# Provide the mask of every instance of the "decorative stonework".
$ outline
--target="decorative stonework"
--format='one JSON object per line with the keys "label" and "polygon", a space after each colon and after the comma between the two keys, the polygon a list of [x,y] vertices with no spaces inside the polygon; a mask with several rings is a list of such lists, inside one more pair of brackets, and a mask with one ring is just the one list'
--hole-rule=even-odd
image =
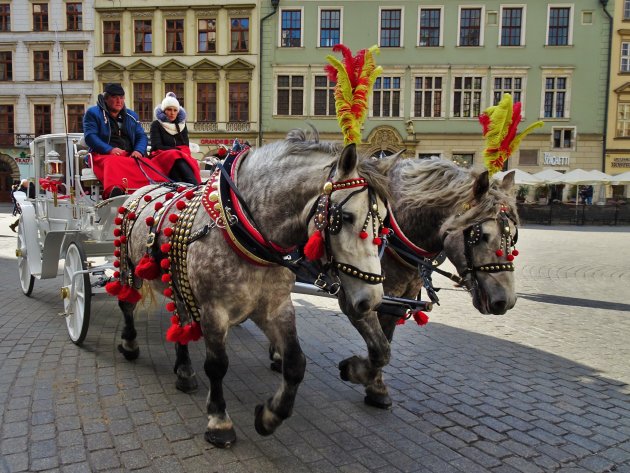
{"label": "decorative stonework", "polygon": [[195,16],[197,17],[210,18],[216,18],[218,15],[218,9],[214,9],[210,10],[195,10]]}

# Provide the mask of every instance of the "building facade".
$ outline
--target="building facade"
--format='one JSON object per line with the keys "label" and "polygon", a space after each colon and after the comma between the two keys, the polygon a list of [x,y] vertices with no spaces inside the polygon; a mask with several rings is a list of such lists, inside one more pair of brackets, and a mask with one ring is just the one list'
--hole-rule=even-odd
{"label": "building facade", "polygon": [[191,141],[200,144],[203,154],[210,153],[220,143],[231,144],[234,139],[255,143],[258,131],[258,9],[256,3],[218,2],[193,0],[183,3],[168,1],[133,0],[125,1],[96,0],[94,79],[94,94],[100,93],[107,82],[120,82],[126,90],[126,105],[137,112],[147,132],[154,117],[154,109],[169,91],[174,92],[187,112],[187,124]]}
{"label": "building facade", "polygon": [[372,154],[388,153],[405,148],[409,156],[437,155],[467,166],[482,163],[483,142],[477,117],[486,108],[496,103],[506,91],[523,104],[523,124],[543,119],[546,124],[524,140],[519,151],[508,162],[507,167],[533,172],[548,168],[564,171],[576,168],[602,169],[609,20],[599,0],[575,2],[533,0],[507,4],[496,1],[474,2],[397,1],[381,0],[323,2],[314,0],[281,3],[264,28],[262,75],[263,140],[279,139],[292,127],[306,127],[307,122],[314,124],[324,138],[340,139],[340,130],[336,122],[331,84],[324,73],[325,58],[335,43],[342,43],[354,51],[374,45],[381,47],[377,61],[384,69],[375,85],[368,118],[363,128],[363,151]]}
{"label": "building facade", "polygon": [[41,134],[82,131],[82,118],[85,108],[92,102],[93,11],[93,0],[43,0],[39,1],[11,0],[0,0],[0,200],[9,201],[10,182],[29,175],[30,158],[28,145],[34,137]]}

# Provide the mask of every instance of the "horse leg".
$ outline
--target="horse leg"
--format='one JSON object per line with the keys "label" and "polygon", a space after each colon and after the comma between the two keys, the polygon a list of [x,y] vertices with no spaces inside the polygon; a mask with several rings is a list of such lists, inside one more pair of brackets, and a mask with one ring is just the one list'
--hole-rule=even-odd
{"label": "horse leg", "polygon": [[366,389],[365,403],[378,408],[387,409],[391,407],[392,402],[382,378],[382,368],[389,363],[390,355],[390,344],[381,327],[375,312],[371,312],[368,316],[356,319],[349,316],[351,322],[366,342],[368,353],[368,358],[353,356],[343,360],[339,364],[340,376],[342,380],[364,385]]}
{"label": "horse leg", "polygon": [[190,393],[195,392],[198,388],[198,382],[196,378],[196,374],[192,366],[192,365],[187,344],[183,345],[179,343],[175,343],[176,356],[176,360],[174,368],[174,372],[177,376],[176,385],[177,389],[185,393]]}
{"label": "horse leg", "polygon": [[271,435],[283,421],[291,416],[298,388],[303,379],[306,365],[306,358],[299,344],[295,322],[295,311],[289,296],[274,317],[263,321],[255,321],[270,339],[271,345],[277,353],[281,354],[281,365],[283,380],[281,385],[274,395],[262,404],[257,406],[255,410],[255,429],[261,435]]}
{"label": "horse leg", "polygon": [[129,361],[137,359],[139,355],[139,348],[136,340],[137,334],[135,327],[133,314],[135,309],[136,304],[128,303],[130,302],[119,301],[118,305],[123,313],[125,324],[121,335],[122,341],[118,346],[118,351],[123,355],[125,359]]}

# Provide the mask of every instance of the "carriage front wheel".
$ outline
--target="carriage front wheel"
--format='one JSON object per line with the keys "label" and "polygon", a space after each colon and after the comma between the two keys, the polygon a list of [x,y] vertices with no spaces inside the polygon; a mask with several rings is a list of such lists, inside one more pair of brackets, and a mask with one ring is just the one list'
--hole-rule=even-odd
{"label": "carriage front wheel", "polygon": [[20,224],[18,228],[17,245],[16,252],[18,267],[18,272],[21,289],[26,296],[30,296],[33,290],[35,278],[31,273],[29,268],[27,247],[24,229],[24,225]]}
{"label": "carriage front wheel", "polygon": [[[87,269],[87,262],[84,252],[80,246],[73,242],[68,247],[66,253],[63,275],[63,282],[62,293],[67,329],[71,340],[77,345],[81,345],[87,334],[89,324],[91,307],[91,290],[90,277],[88,272],[78,273]],[[74,288],[71,287],[74,279]]]}

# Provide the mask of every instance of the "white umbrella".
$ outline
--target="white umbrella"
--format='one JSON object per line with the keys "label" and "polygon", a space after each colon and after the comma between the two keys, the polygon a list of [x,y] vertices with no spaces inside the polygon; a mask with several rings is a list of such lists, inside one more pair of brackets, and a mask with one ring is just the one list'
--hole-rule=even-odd
{"label": "white umbrella", "polygon": [[541,183],[552,184],[556,184],[563,183],[564,174],[559,172],[552,169],[546,169],[537,173],[533,174],[533,176],[541,180]]}
{"label": "white umbrella", "polygon": [[598,184],[606,182],[602,177],[597,176],[591,172],[580,169],[574,169],[563,176],[562,182],[569,184],[575,185],[586,184]]}
{"label": "white umbrella", "polygon": [[611,176],[611,184],[617,185],[621,185],[630,183],[630,171],[626,171],[626,172],[620,174],[614,175]]}
{"label": "white umbrella", "polygon": [[604,183],[608,184],[609,183],[613,180],[613,176],[610,175],[605,173],[598,170],[592,170],[588,172],[596,177],[597,178],[602,180],[598,181],[600,183]]}
{"label": "white umbrella", "polygon": [[514,183],[517,185],[531,185],[533,186],[545,183],[543,181],[533,175],[519,169],[513,169],[515,170],[502,171],[498,172],[493,175],[493,179],[502,180],[505,176],[507,174],[511,172],[515,172],[514,179]]}

